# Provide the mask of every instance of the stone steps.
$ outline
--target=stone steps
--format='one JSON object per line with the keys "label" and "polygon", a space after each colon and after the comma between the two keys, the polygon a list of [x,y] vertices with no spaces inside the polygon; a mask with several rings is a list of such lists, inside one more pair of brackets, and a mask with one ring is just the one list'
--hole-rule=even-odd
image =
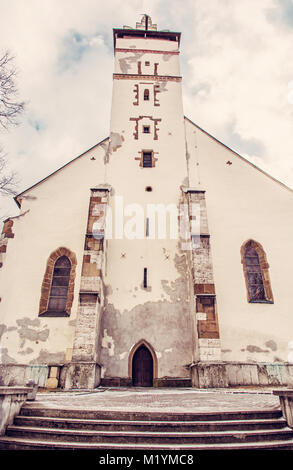
{"label": "stone steps", "polygon": [[164,444],[146,444],[140,445],[136,444],[90,443],[75,442],[75,443],[70,442],[42,441],[33,441],[29,439],[10,437],[2,437],[0,440],[0,450],[6,449],[7,450],[103,450],[148,451],[184,451],[211,450],[215,451],[228,450],[293,450],[293,444],[292,439],[287,441],[273,441],[251,442],[228,443],[185,445],[179,444],[168,445]]}
{"label": "stone steps", "polygon": [[285,420],[281,416],[280,410],[243,412],[197,413],[134,412],[82,410],[56,409],[43,408],[27,405],[22,408],[20,415],[16,417],[13,424],[7,428],[6,435],[0,438],[0,449],[84,449],[189,450],[254,449],[293,449],[293,430],[287,427]]}
{"label": "stone steps", "polygon": [[236,443],[241,441],[252,442],[263,440],[283,440],[293,438],[293,431],[287,428],[281,430],[251,431],[217,431],[212,433],[204,432],[175,432],[171,433],[165,432],[148,432],[142,431],[138,432],[114,431],[100,431],[69,429],[43,428],[35,428],[27,426],[15,426],[13,425],[8,427],[7,434],[10,437],[22,437],[34,440],[40,440],[53,439],[64,442],[93,442],[110,443],[114,442],[119,443],[128,443],[141,444],[145,443],[172,444],[223,443]]}
{"label": "stone steps", "polygon": [[286,422],[283,418],[269,419],[233,420],[205,421],[171,421],[113,420],[84,419],[76,418],[61,418],[30,416],[17,416],[14,421],[15,426],[25,426],[45,428],[86,430],[109,431],[134,431],[139,432],[144,431],[157,432],[206,432],[219,431],[275,429],[281,429],[286,427]]}
{"label": "stone steps", "polygon": [[282,417],[282,413],[280,409],[274,410],[235,411],[215,412],[202,412],[198,413],[184,412],[176,413],[172,412],[150,411],[146,412],[136,411],[96,410],[88,409],[70,409],[48,408],[30,405],[26,405],[22,407],[20,415],[25,416],[60,418],[91,419],[108,420],[112,420],[114,415],[116,420],[147,421],[182,421],[187,422],[194,421],[198,422],[205,421],[240,420],[278,419]]}

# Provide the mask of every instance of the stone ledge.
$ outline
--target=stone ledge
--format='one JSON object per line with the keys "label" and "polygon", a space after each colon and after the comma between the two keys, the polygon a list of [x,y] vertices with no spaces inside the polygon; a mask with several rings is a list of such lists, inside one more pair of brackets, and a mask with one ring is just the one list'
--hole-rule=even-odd
{"label": "stone ledge", "polygon": [[206,360],[190,364],[191,375],[193,386],[199,388],[218,388],[238,386],[286,386],[290,387],[293,383],[293,363],[268,363],[237,362]]}
{"label": "stone ledge", "polygon": [[293,389],[284,389],[282,390],[274,390],[273,393],[274,395],[278,395],[280,397],[292,397],[293,399]]}
{"label": "stone ledge", "polygon": [[293,428],[293,389],[284,389],[282,390],[275,390],[274,389],[273,394],[279,396],[280,401],[280,405],[282,410],[283,417],[286,419],[287,425],[291,428]]}
{"label": "stone ledge", "polygon": [[24,393],[24,394],[32,392],[30,387],[6,386],[0,386],[0,396],[3,395],[21,394]]}
{"label": "stone ledge", "polygon": [[10,387],[6,386],[1,386],[0,389],[0,435],[4,435],[8,425],[12,424],[15,416],[18,415],[21,408],[32,392],[34,387],[22,387],[14,386]]}

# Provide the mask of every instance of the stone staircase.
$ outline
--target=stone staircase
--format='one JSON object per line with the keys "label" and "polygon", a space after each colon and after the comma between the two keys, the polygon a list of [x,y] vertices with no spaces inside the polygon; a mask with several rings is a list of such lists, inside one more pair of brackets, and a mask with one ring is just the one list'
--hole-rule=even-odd
{"label": "stone staircase", "polygon": [[7,428],[6,435],[0,438],[0,449],[23,450],[103,449],[136,450],[185,450],[268,449],[293,449],[293,430],[288,427],[279,410],[263,411],[255,411],[196,413],[138,412],[124,411],[105,411],[57,409],[37,407],[30,404],[23,406],[19,415],[14,419],[14,423]]}

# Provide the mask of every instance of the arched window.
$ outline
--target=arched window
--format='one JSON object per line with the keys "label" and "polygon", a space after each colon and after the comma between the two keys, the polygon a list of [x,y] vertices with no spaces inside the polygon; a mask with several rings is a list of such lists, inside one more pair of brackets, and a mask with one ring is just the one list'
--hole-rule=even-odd
{"label": "arched window", "polygon": [[77,260],[75,254],[65,247],[60,247],[49,256],[45,273],[42,284],[41,295],[39,310],[39,316],[68,316],[70,315],[74,294],[74,283]]}
{"label": "arched window", "polygon": [[55,313],[65,312],[67,300],[69,284],[70,279],[71,263],[67,256],[60,256],[55,263],[54,268],[52,281],[49,299],[48,307],[48,311],[57,312]]}
{"label": "arched window", "polygon": [[147,101],[149,100],[149,89],[145,89],[144,92],[144,100]]}
{"label": "arched window", "polygon": [[268,270],[269,266],[267,262],[266,255],[261,245],[253,240],[249,240],[243,245],[241,250],[243,267],[247,290],[247,298],[250,303],[273,303],[273,297],[269,277],[269,272]]}

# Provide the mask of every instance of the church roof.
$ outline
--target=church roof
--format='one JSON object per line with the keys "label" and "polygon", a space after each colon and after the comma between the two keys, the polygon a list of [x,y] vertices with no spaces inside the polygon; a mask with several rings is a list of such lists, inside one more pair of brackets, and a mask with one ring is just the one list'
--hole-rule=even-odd
{"label": "church roof", "polygon": [[14,197],[14,199],[19,208],[21,207],[21,204],[18,199],[24,194],[28,191],[39,185],[58,172],[64,169],[64,168],[83,156],[96,147],[105,142],[109,139],[109,136],[98,143],[94,145],[88,149],[87,150],[63,165],[39,181],[23,191]]}
{"label": "church roof", "polygon": [[116,39],[126,37],[138,37],[162,39],[176,41],[180,44],[181,32],[172,32],[168,30],[157,30],[157,25],[152,23],[151,17],[145,13],[142,17],[141,22],[137,22],[135,28],[128,26],[124,26],[123,28],[113,29],[114,49],[116,45]]}
{"label": "church roof", "polygon": [[[186,116],[184,116],[185,120],[189,122],[209,137],[224,147],[231,152],[237,157],[241,159],[248,164],[285,188],[293,193],[293,189],[288,186],[277,179],[248,160],[232,149],[212,135],[203,129]],[[71,160],[50,174],[31,186],[20,193],[13,198],[20,209],[21,205],[18,199],[24,194],[38,185],[42,183],[52,176],[58,172],[62,170],[67,166],[83,156],[96,147],[106,142],[110,138],[107,137],[84,152]]]}
{"label": "church roof", "polygon": [[201,131],[208,136],[221,145],[234,154],[234,155],[242,160],[271,179],[290,191],[293,192],[293,189],[263,170],[253,163],[232,149],[215,137],[203,129],[195,123],[190,119],[185,116],[183,117]]}

